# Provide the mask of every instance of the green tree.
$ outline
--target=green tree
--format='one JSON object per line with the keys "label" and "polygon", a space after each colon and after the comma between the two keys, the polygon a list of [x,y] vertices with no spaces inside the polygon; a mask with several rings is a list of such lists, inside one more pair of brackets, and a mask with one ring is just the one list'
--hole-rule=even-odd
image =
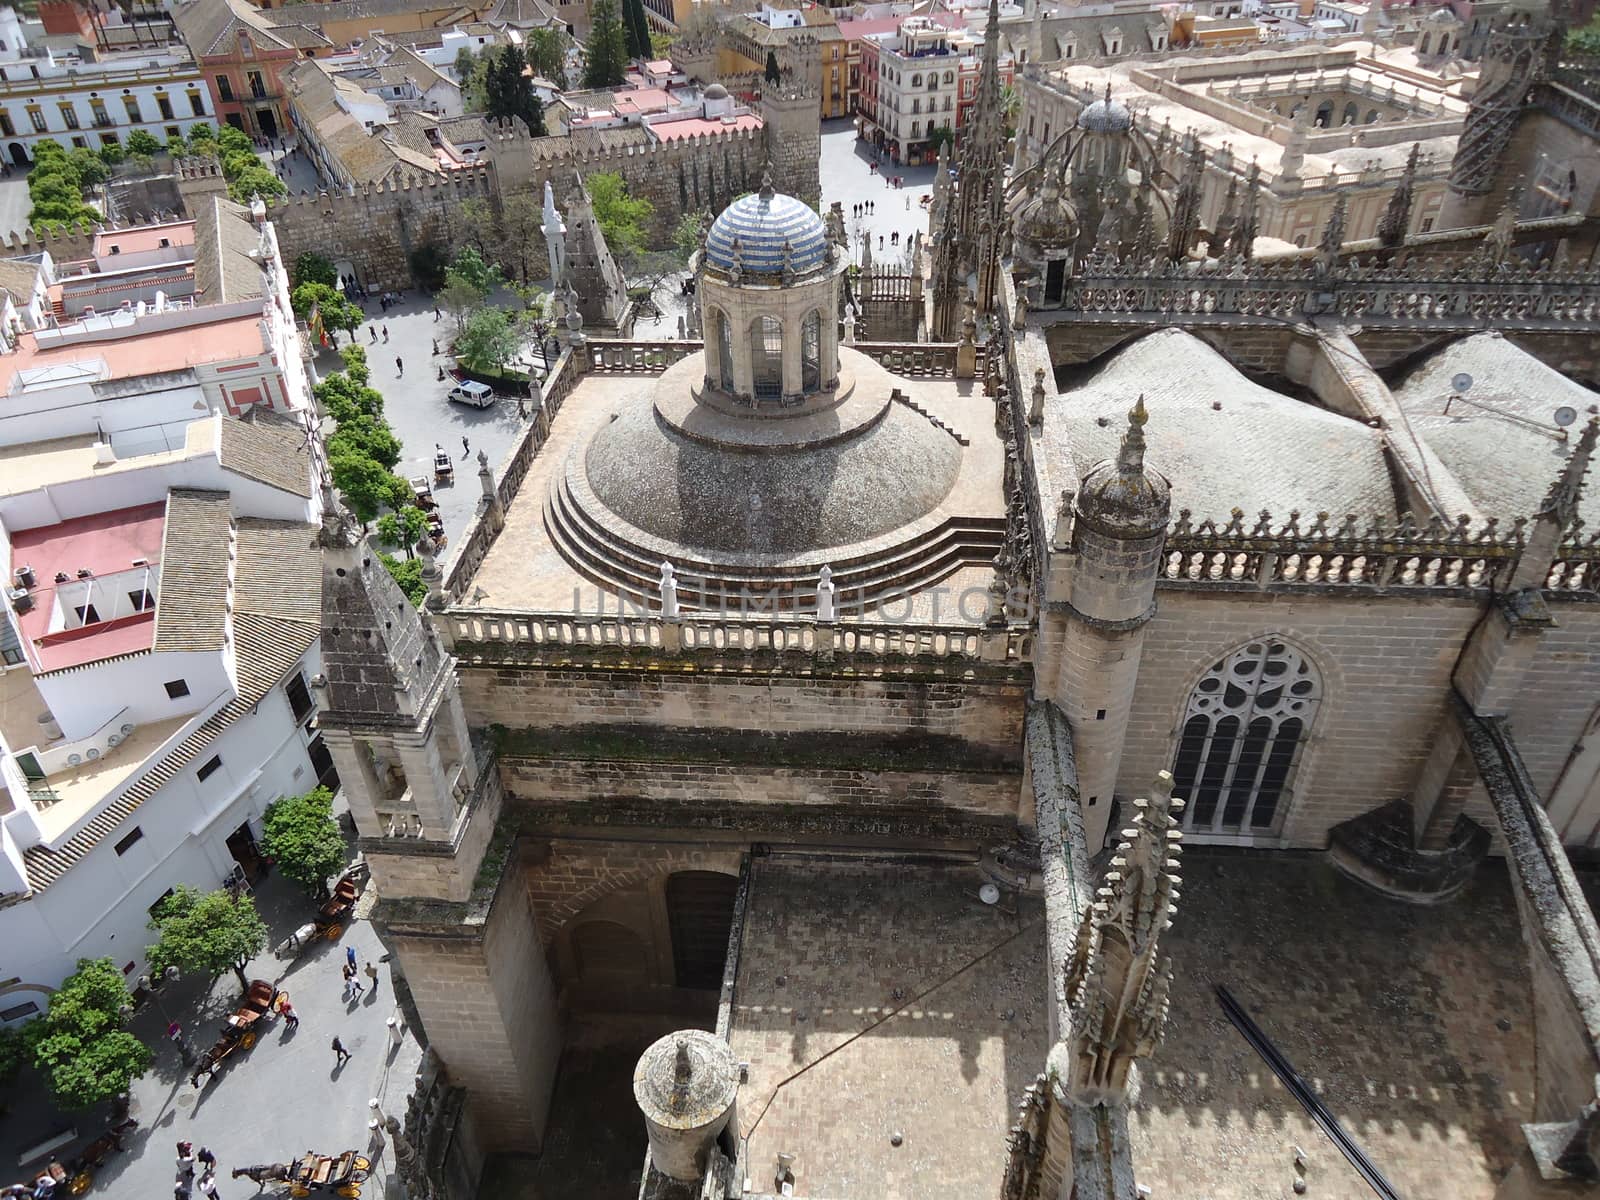
{"label": "green tree", "polygon": [[769,84],[777,84],[781,82],[781,74],[774,49],[769,49],[767,54],[764,73],[765,82]]}
{"label": "green tree", "polygon": [[485,108],[489,116],[502,120],[521,119],[533,137],[545,136],[542,106],[533,90],[531,80],[524,72],[528,65],[520,46],[507,44],[492,51],[484,77]]}
{"label": "green tree", "polygon": [[380,559],[403,592],[413,605],[420,608],[426,598],[427,588],[421,577],[422,560],[416,558],[402,559],[392,555],[380,554]]}
{"label": "green tree", "polygon": [[291,294],[291,305],[296,317],[308,321],[313,307],[318,309],[324,326],[329,330],[344,329],[352,334],[366,317],[360,306],[350,301],[336,288],[320,282],[304,282],[295,287]]}
{"label": "green tree", "polygon": [[585,182],[590,195],[595,215],[610,249],[620,257],[635,256],[642,252],[645,242],[644,228],[653,216],[654,208],[649,199],[631,196],[621,175],[614,173],[599,173],[588,177]]}
{"label": "green tree", "polygon": [[346,506],[365,527],[370,526],[384,510],[408,502],[409,486],[381,463],[365,455],[352,453],[338,455],[330,453],[329,462],[332,479]]}
{"label": "green tree", "polygon": [[114,166],[124,161],[126,157],[126,152],[120,142],[113,141],[105,143],[99,150],[98,154],[102,161],[110,166]]}
{"label": "green tree", "polygon": [[232,151],[242,151],[248,154],[254,155],[254,146],[249,136],[239,129],[231,125],[222,125],[219,130],[215,139],[220,153],[224,155]]}
{"label": "green tree", "polygon": [[330,373],[314,386],[314,394],[323,411],[338,423],[361,419],[383,420],[384,404],[382,395],[371,386],[363,347],[353,343],[340,350],[346,362],[345,370]]}
{"label": "green tree", "polygon": [[330,457],[357,454],[369,457],[391,471],[401,458],[401,443],[388,424],[380,418],[364,415],[353,415],[348,419],[340,419],[332,435],[328,437],[326,445]]}
{"label": "green tree", "polygon": [[216,127],[208,123],[202,122],[191,127],[188,131],[188,139],[198,154],[200,150],[200,144],[204,143],[208,148],[214,149],[218,135]]}
{"label": "green tree", "polygon": [[267,931],[249,895],[237,896],[226,890],[203,892],[187,885],[181,885],[155,906],[149,926],[159,934],[159,941],[147,949],[147,960],[153,975],[171,966],[218,975],[229,969],[236,974],[242,991],[248,988],[244,967],[267,946]]}
{"label": "green tree", "polygon": [[459,276],[447,272],[446,283],[437,296],[439,303],[454,319],[458,335],[464,331],[469,315],[483,304],[484,295]]}
{"label": "green tree", "polygon": [[560,28],[544,27],[530,31],[525,38],[525,55],[535,75],[554,83],[559,88],[566,88],[566,58],[569,44],[566,34]]}
{"label": "green tree", "polygon": [[488,55],[476,56],[470,47],[463,47],[458,53],[453,66],[465,110],[469,112],[482,111],[487,107],[484,89],[484,79],[487,66]]}
{"label": "green tree", "polygon": [[26,1026],[18,1027],[0,1027],[0,1086],[9,1085],[28,1058]]}
{"label": "green tree", "polygon": [[323,256],[314,252],[307,252],[300,255],[295,261],[290,274],[291,287],[298,287],[303,284],[314,283],[334,288],[337,281],[337,274],[334,264]]}
{"label": "green tree", "polygon": [[130,154],[152,156],[161,152],[163,148],[162,143],[153,135],[146,130],[136,129],[128,134],[127,149]]}
{"label": "green tree", "polygon": [[623,82],[628,59],[626,34],[618,14],[614,0],[594,0],[591,10],[591,29],[586,48],[587,56],[583,85],[587,88],[606,88],[618,86]]}
{"label": "green tree", "polygon": [[428,530],[426,515],[420,508],[409,504],[379,517],[376,526],[379,539],[383,544],[402,547],[408,560],[415,557],[415,546]]}
{"label": "green tree", "polygon": [[462,363],[477,371],[495,374],[503,374],[508,364],[515,356],[521,346],[521,332],[502,309],[490,306],[477,309],[465,322],[465,326],[456,343],[456,354]]}
{"label": "green tree", "polygon": [[188,142],[180,135],[170,135],[165,144],[166,151],[172,158],[183,158],[189,156],[190,150]]}
{"label": "green tree", "polygon": [[263,848],[274,860],[283,874],[317,896],[327,895],[327,880],[343,869],[349,852],[333,811],[333,795],[327,788],[318,787],[305,794],[277,799],[264,812]]}
{"label": "green tree", "polygon": [[623,0],[622,9],[622,18],[625,28],[627,52],[632,59],[648,60],[651,52],[650,34],[642,0]]}
{"label": "green tree", "polygon": [[953,151],[955,138],[953,130],[949,124],[944,124],[931,129],[928,134],[927,140],[931,152],[936,155],[943,144],[949,143]]}
{"label": "green tree", "polygon": [[67,1110],[85,1109],[126,1093],[134,1080],[147,1070],[153,1058],[151,1051],[123,1028],[132,1000],[120,969],[108,958],[79,960],[75,971],[50,998],[46,1012],[23,1027],[32,1064],[42,1074],[55,1104]]}
{"label": "green tree", "polygon": [[467,246],[458,250],[447,273],[447,286],[452,276],[471,287],[484,297],[505,282],[498,263],[487,261],[477,249]]}
{"label": "green tree", "polygon": [[709,219],[710,214],[704,210],[697,211],[684,211],[673,231],[673,256],[680,267],[686,267],[695,252],[700,248],[701,232],[704,222]]}
{"label": "green tree", "polygon": [[287,186],[276,174],[262,166],[258,163],[239,172],[229,181],[229,196],[235,203],[249,204],[257,197],[266,199],[287,194]]}

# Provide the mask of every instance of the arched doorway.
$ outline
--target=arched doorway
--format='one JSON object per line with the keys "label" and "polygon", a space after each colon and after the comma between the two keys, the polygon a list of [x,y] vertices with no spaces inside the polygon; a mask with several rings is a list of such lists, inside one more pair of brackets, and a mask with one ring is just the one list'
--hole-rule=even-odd
{"label": "arched doorway", "polygon": [[672,947],[672,956],[676,987],[695,990],[720,990],[730,936],[737,882],[735,877],[717,872],[687,871],[673,874],[666,881],[665,894]]}
{"label": "arched doorway", "polygon": [[754,397],[759,398],[776,399],[783,394],[783,338],[781,321],[771,316],[762,316],[751,323],[749,330],[752,367],[752,382]]}
{"label": "arched doorway", "polygon": [[21,143],[15,141],[9,144],[8,148],[11,164],[18,166],[27,166],[30,161],[25,146]]}
{"label": "arched doorway", "polygon": [[1174,762],[1174,794],[1188,800],[1183,815],[1184,827],[1196,834],[1233,835],[1271,835],[1279,829],[1290,806],[1294,778],[1321,696],[1321,680],[1309,659],[1282,639],[1266,638],[1247,644],[1213,664],[1197,684],[1188,701]]}

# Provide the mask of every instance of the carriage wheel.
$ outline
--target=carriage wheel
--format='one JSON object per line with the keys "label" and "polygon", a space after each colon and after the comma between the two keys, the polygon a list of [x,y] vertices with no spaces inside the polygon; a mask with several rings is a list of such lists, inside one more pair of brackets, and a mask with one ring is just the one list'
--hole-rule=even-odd
{"label": "carriage wheel", "polygon": [[352,1183],[340,1186],[337,1190],[337,1194],[343,1197],[348,1197],[352,1198],[361,1196],[361,1188],[357,1185]]}
{"label": "carriage wheel", "polygon": [[352,1162],[353,1169],[363,1173],[357,1178],[365,1178],[365,1174],[370,1168],[371,1164],[369,1159],[363,1156],[356,1155]]}
{"label": "carriage wheel", "polygon": [[256,1034],[252,1031],[248,1031],[241,1035],[240,1041],[243,1048],[248,1051],[252,1048],[256,1041]]}
{"label": "carriage wheel", "polygon": [[310,1189],[300,1184],[292,1184],[289,1191],[289,1195],[296,1198],[308,1196],[310,1193]]}
{"label": "carriage wheel", "polygon": [[341,936],[343,928],[341,922],[334,922],[330,924],[325,932],[326,939],[331,942],[337,940]]}
{"label": "carriage wheel", "polygon": [[82,1195],[88,1191],[92,1184],[93,1180],[92,1172],[86,1169],[75,1174],[71,1180],[69,1187],[70,1194],[76,1196]]}

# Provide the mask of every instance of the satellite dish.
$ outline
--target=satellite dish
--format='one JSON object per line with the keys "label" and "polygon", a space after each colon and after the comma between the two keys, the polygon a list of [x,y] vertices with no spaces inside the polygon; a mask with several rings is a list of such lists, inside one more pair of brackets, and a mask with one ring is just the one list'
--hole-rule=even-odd
{"label": "satellite dish", "polygon": [[996,905],[1000,898],[1000,892],[997,886],[991,882],[985,882],[980,886],[978,894],[981,901],[987,905]]}
{"label": "satellite dish", "polygon": [[1558,427],[1565,428],[1572,425],[1577,417],[1577,410],[1571,406],[1561,406],[1554,411],[1553,418],[1554,422]]}
{"label": "satellite dish", "polygon": [[1453,375],[1451,382],[1452,390],[1459,394],[1463,394],[1470,390],[1474,383],[1473,377],[1464,371]]}

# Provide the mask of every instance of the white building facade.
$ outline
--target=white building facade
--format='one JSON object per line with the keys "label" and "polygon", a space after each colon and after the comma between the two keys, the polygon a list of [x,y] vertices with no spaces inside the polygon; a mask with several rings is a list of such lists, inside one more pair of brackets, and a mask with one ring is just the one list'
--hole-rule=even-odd
{"label": "white building facade", "polygon": [[125,144],[133,130],[142,130],[164,143],[170,136],[185,135],[199,122],[215,123],[210,98],[197,64],[181,45],[165,51],[132,51],[110,54],[97,61],[46,51],[40,56],[31,55],[14,10],[0,10],[0,152],[12,166],[32,162],[34,144],[48,137],[66,146],[97,150],[111,143]]}

